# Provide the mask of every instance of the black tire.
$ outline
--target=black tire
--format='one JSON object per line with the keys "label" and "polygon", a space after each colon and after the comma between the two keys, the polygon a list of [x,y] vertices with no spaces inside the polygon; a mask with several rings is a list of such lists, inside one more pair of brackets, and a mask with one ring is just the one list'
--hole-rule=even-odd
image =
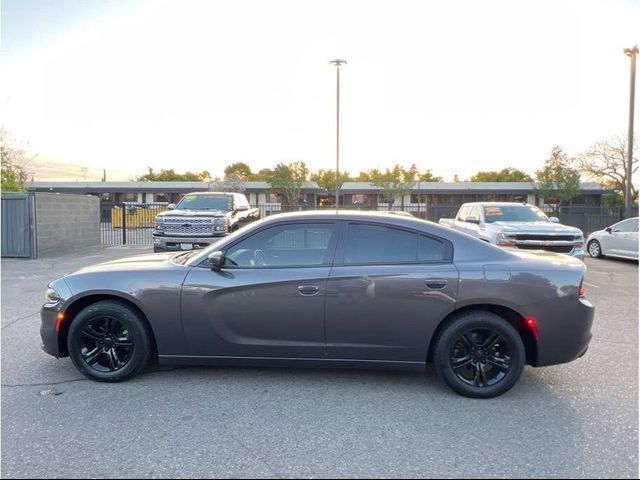
{"label": "black tire", "polygon": [[587,246],[587,250],[591,258],[599,258],[603,257],[601,245],[597,240],[591,240]]}
{"label": "black tire", "polygon": [[164,249],[159,249],[161,248],[154,247],[153,252],[156,253],[161,253],[165,251]]}
{"label": "black tire", "polygon": [[521,375],[526,359],[525,349],[519,334],[507,321],[494,313],[482,311],[473,311],[462,314],[446,326],[435,341],[433,360],[436,371],[441,380],[456,392],[464,396],[474,398],[492,398],[503,394],[513,387]]}
{"label": "black tire", "polygon": [[77,314],[70,326],[67,342],[70,358],[77,369],[87,378],[102,382],[119,382],[132,378],[143,370],[149,362],[153,351],[151,335],[144,319],[141,318],[139,313],[124,303],[116,300],[104,300],[90,305]]}

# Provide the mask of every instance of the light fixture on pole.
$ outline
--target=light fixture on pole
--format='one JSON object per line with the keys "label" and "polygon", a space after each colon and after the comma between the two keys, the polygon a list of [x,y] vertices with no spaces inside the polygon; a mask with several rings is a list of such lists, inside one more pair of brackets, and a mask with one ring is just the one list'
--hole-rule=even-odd
{"label": "light fixture on pole", "polygon": [[335,195],[335,204],[336,208],[339,208],[339,156],[340,134],[340,66],[347,64],[347,61],[343,59],[332,59],[329,64],[336,66],[337,77],[336,111],[336,172]]}
{"label": "light fixture on pole", "polygon": [[633,201],[631,193],[632,181],[633,157],[634,115],[635,91],[636,57],[639,50],[637,45],[632,48],[628,48],[624,49],[625,55],[629,56],[631,61],[630,69],[630,88],[628,138],[627,159],[627,163],[625,189],[625,218],[630,218],[632,215],[632,207]]}

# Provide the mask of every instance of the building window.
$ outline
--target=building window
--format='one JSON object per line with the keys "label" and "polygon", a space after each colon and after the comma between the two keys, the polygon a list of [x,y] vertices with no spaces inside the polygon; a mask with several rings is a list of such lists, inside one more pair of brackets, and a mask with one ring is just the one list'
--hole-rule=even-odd
{"label": "building window", "polygon": [[352,196],[352,203],[355,205],[366,205],[367,203],[367,199],[366,195],[362,194],[355,194],[353,195]]}
{"label": "building window", "polygon": [[126,192],[128,193],[123,193],[123,201],[126,202],[137,202],[137,194],[132,192]]}
{"label": "building window", "polygon": [[411,203],[414,204],[420,203],[425,204],[427,201],[427,194],[419,194],[421,195],[415,194],[411,194]]}
{"label": "building window", "polygon": [[278,193],[269,193],[267,197],[267,203],[280,203],[281,201]]}
{"label": "building window", "polygon": [[167,194],[163,193],[157,193],[153,195],[155,196],[154,197],[153,201],[156,202],[167,202],[168,204],[168,198]]}
{"label": "building window", "polygon": [[110,201],[111,199],[111,193],[105,192],[100,194],[100,199],[104,201]]}

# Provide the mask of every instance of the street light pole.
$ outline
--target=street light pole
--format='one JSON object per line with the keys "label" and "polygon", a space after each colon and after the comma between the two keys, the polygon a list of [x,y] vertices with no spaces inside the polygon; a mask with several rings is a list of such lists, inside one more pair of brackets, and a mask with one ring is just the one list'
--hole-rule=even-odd
{"label": "street light pole", "polygon": [[330,61],[331,64],[336,66],[337,81],[336,108],[336,172],[335,195],[335,203],[336,209],[339,208],[339,156],[340,134],[340,67],[348,62],[342,59],[335,59]]}
{"label": "street light pole", "polygon": [[637,45],[632,48],[625,48],[624,54],[630,57],[630,94],[629,115],[628,136],[627,163],[625,189],[625,217],[629,219],[632,215],[632,207],[633,201],[631,193],[632,180],[633,156],[634,117],[635,89],[636,59],[639,50]]}

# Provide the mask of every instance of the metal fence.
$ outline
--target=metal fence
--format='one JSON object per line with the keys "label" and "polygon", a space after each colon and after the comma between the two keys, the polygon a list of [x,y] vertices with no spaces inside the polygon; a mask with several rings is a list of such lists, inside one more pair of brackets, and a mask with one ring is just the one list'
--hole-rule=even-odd
{"label": "metal fence", "polygon": [[[105,203],[101,205],[101,243],[109,245],[153,245],[152,233],[156,214],[167,210],[168,203],[127,203],[115,205]],[[587,235],[594,231],[602,229],[623,219],[623,211],[619,209],[610,210],[599,207],[563,207],[557,210],[546,210],[549,215],[558,216],[561,223],[579,228]],[[395,204],[393,205],[383,204],[376,207],[364,205],[350,205],[348,210],[407,212],[418,218],[436,222],[443,218],[454,218],[460,205],[423,205],[412,204],[408,205]],[[320,210],[318,209],[335,210],[334,206],[321,206],[304,204],[289,206],[276,203],[270,203],[252,206],[259,209],[261,218],[284,212]],[[4,232],[3,234],[3,256],[4,254]],[[636,207],[633,215],[638,215]],[[3,233],[4,231],[4,217],[3,213]],[[341,205],[341,209],[347,209]]]}
{"label": "metal fence", "polygon": [[35,206],[33,194],[23,193],[3,193],[1,199],[1,257],[16,257],[35,258],[36,254],[34,224],[35,226]]}

